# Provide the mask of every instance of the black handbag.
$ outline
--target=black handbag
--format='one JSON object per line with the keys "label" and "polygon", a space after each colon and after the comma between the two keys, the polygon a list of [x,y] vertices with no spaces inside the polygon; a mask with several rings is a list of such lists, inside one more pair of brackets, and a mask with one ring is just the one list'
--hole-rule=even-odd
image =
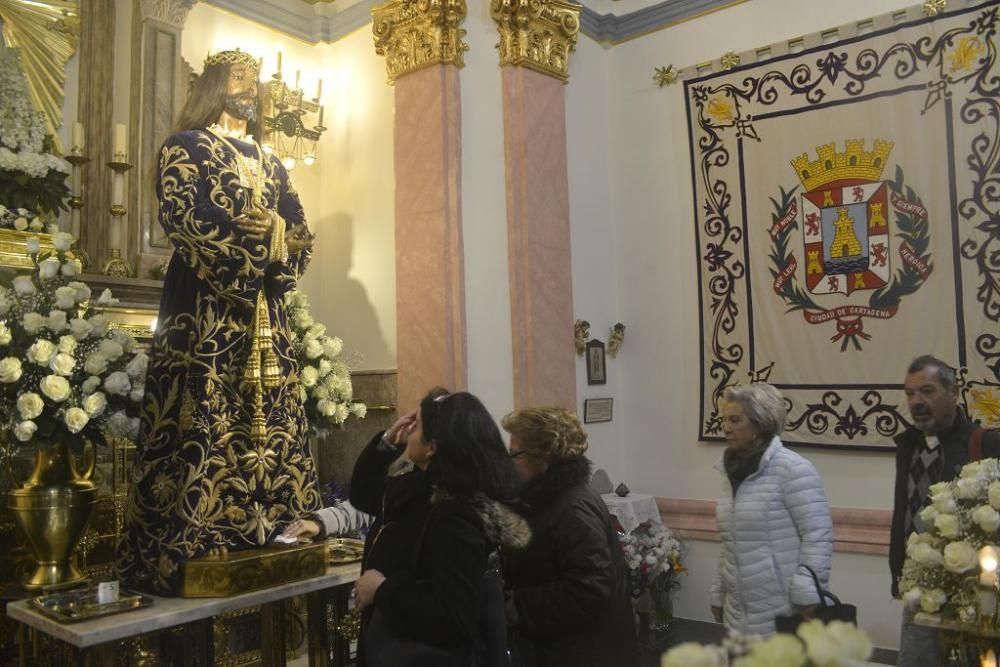
{"label": "black handbag", "polygon": [[[842,603],[836,595],[829,591],[822,589],[817,575],[809,566],[799,565],[808,571],[814,582],[819,599],[819,603],[814,609],[815,617],[825,623],[833,621],[842,621],[857,625],[857,606]],[[808,620],[799,614],[775,617],[776,632],[794,634],[800,624]]]}

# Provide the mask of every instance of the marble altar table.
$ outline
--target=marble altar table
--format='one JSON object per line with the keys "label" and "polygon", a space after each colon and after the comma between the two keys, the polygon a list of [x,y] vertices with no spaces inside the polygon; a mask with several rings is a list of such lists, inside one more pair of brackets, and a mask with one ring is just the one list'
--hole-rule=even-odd
{"label": "marble altar table", "polygon": [[[47,635],[75,648],[74,657],[69,664],[96,665],[115,664],[115,652],[121,640],[133,639],[161,630],[183,626],[191,630],[184,663],[187,667],[210,666],[214,663],[213,616],[255,606],[261,606],[261,644],[262,664],[266,667],[285,665],[285,618],[283,602],[293,596],[306,595],[309,662],[311,667],[346,664],[349,650],[347,643],[335,635],[328,623],[327,604],[334,607],[333,619],[338,619],[346,613],[350,589],[360,574],[360,563],[329,567],[324,575],[226,598],[164,598],[153,596],[154,604],[148,607],[76,623],[61,623],[42,614],[25,600],[8,603],[7,616],[19,622],[20,665],[35,665],[25,635],[30,629]],[[331,647],[336,655],[332,663],[329,658]]]}

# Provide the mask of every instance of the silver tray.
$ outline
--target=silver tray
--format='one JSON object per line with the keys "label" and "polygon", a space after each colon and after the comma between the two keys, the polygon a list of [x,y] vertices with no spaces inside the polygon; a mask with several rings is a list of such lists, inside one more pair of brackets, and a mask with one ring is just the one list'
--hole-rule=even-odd
{"label": "silver tray", "polygon": [[117,601],[106,603],[97,603],[97,587],[70,591],[56,592],[35,597],[29,600],[32,607],[49,617],[63,623],[75,623],[150,606],[153,602],[152,598],[130,591],[122,590]]}

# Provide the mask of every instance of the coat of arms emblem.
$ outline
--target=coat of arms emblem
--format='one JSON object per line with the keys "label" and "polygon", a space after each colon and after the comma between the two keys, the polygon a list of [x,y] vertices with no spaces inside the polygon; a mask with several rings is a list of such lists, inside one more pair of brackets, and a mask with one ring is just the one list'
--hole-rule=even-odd
{"label": "coat of arms emblem", "polygon": [[[836,323],[832,342],[840,341],[843,352],[851,342],[860,351],[861,341],[871,339],[864,329],[864,317],[884,319],[894,317],[902,298],[918,289],[931,273],[928,212],[915,192],[903,183],[903,170],[897,166],[894,180],[882,180],[894,143],[876,139],[871,150],[866,150],[863,139],[848,139],[842,152],[832,143],[817,147],[818,160],[810,160],[805,153],[790,161],[804,190],[796,197],[797,186],[781,192],[780,201],[772,198],[775,207],[769,231],[772,242],[771,269],[774,291],[785,300],[791,310],[800,310],[809,324]],[[871,292],[867,304],[844,300],[856,292]],[[795,245],[801,249],[804,265],[796,259]],[[801,234],[801,245],[792,243],[792,237]]]}

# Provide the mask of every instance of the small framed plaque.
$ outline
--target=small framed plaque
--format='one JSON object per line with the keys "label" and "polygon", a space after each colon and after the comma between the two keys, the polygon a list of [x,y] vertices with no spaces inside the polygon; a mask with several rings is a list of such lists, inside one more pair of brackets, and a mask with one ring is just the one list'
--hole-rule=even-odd
{"label": "small framed plaque", "polygon": [[588,385],[598,385],[606,383],[605,345],[601,340],[593,339],[586,344],[586,372]]}
{"label": "small framed plaque", "polygon": [[613,403],[613,398],[602,398],[586,399],[584,402],[584,423],[589,423],[608,422],[612,421]]}

